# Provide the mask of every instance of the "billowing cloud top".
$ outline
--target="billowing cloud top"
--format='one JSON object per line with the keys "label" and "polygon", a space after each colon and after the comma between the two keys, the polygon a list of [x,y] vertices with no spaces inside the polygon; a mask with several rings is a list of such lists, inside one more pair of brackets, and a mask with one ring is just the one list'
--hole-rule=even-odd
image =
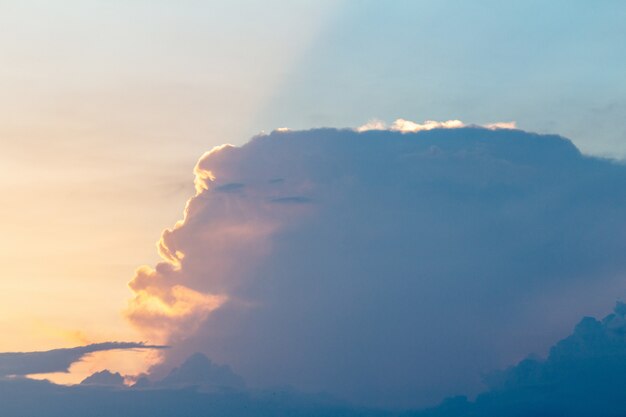
{"label": "billowing cloud top", "polygon": [[158,248],[164,260],[153,268],[141,267],[130,285],[135,294],[129,306],[128,317],[156,342],[178,342],[166,360],[175,361],[198,350],[220,363],[227,363],[253,386],[292,385],[302,390],[323,391],[368,405],[415,406],[433,404],[445,396],[482,390],[481,374],[514,363],[531,352],[542,352],[566,333],[581,316],[600,313],[625,291],[626,167],[610,161],[585,157],[567,140],[557,136],[543,136],[510,129],[449,126],[454,129],[404,129],[279,131],[257,137],[242,147],[225,146],[205,154],[196,167],[196,195],[187,203],[184,219],[164,233]]}
{"label": "billowing cloud top", "polygon": [[[387,125],[384,121],[374,119],[356,129],[356,131],[361,132],[373,130],[386,130],[405,133],[416,133],[420,131],[424,131],[436,129],[454,129],[466,127],[472,127],[459,120],[436,121],[430,120],[420,123],[400,118],[395,120],[391,125]],[[516,129],[516,121],[502,122],[489,123],[482,126],[476,126],[492,130],[499,129]],[[278,131],[284,131],[285,127]]]}

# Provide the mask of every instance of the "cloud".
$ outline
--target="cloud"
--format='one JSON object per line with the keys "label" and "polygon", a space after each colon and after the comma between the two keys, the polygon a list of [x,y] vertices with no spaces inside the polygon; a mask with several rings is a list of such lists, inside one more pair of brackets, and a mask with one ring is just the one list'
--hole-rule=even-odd
{"label": "cloud", "polygon": [[374,119],[367,122],[367,123],[356,128],[356,131],[361,132],[363,132],[373,130],[388,130],[387,124],[385,122],[378,119]]}
{"label": "cloud", "polygon": [[70,387],[53,385],[42,381],[22,380],[4,381],[0,379],[0,414],[9,417],[81,417],[85,416],[102,417],[116,416],[135,417],[159,417],[208,415],[214,416],[261,417],[267,416],[314,417],[390,417],[391,413],[354,407],[320,395],[305,395],[291,391],[277,390],[258,392],[246,392],[223,390],[214,392],[185,388],[172,389],[168,388],[131,389],[108,384],[83,385]]}
{"label": "cloud", "polygon": [[623,397],[626,389],[626,305],[618,302],[614,312],[600,321],[588,316],[579,322],[572,334],[554,345],[546,359],[530,357],[503,371],[493,372],[486,377],[490,389],[471,403],[464,398],[449,399],[435,409],[416,415],[435,416],[540,416],[617,416],[626,414],[626,402]]}
{"label": "cloud", "polygon": [[162,263],[155,271],[145,267],[138,269],[135,278],[131,284],[135,295],[126,312],[131,321],[144,329],[147,336],[154,340],[161,341],[175,341],[177,334],[187,335],[194,332],[199,324],[213,311],[223,304],[226,299],[226,295],[205,294],[182,285],[174,284],[170,286],[156,285],[165,282],[171,282],[171,277],[176,275],[180,270],[177,266],[183,255],[179,253],[166,256],[172,264]]}
{"label": "cloud", "polygon": [[166,377],[159,381],[155,382],[152,386],[162,388],[179,388],[193,386],[204,391],[210,392],[214,392],[226,390],[237,390],[241,391],[245,389],[246,385],[243,379],[232,371],[229,366],[214,364],[211,360],[201,353],[195,353],[185,360],[180,366],[173,369]]}
{"label": "cloud", "polygon": [[242,379],[227,366],[216,364],[200,353],[194,354],[160,381],[152,382],[145,377],[132,387],[125,386],[122,375],[106,371],[98,372],[83,381],[79,387],[55,386],[45,382],[17,379],[0,379],[0,413],[9,416],[41,416],[125,415],[129,417],[181,415],[294,416],[360,416],[383,417],[398,416],[415,417],[568,416],[577,417],[620,416],[626,414],[626,404],[624,400],[626,364],[626,303],[617,303],[613,313],[600,320],[589,317],[582,319],[571,334],[554,345],[545,359],[532,356],[507,369],[490,373],[485,378],[490,388],[471,402],[464,396],[448,397],[438,406],[424,410],[392,410],[359,408],[337,400],[327,395],[304,394],[288,388],[261,390],[248,390]]}
{"label": "cloud", "polygon": [[135,295],[127,312],[131,321],[159,343],[177,343],[166,355],[163,369],[198,350],[220,363],[227,363],[253,387],[288,385],[307,391],[324,391],[359,404],[402,407],[429,406],[452,394],[476,394],[485,388],[480,375],[516,362],[531,352],[544,352],[582,316],[600,313],[626,290],[624,249],[626,236],[626,167],[615,162],[583,156],[570,141],[558,136],[543,136],[517,130],[460,127],[417,131],[330,129],[276,132],[256,137],[242,147],[225,146],[205,154],[195,168],[197,193],[186,205],[184,219],[163,234],[158,247],[163,260],[154,267],[141,268],[131,283]]}
{"label": "cloud", "polygon": [[117,373],[113,373],[107,370],[103,370],[93,374],[81,381],[80,385],[99,386],[106,387],[124,387],[124,379],[121,374]]}
{"label": "cloud", "polygon": [[[436,129],[455,129],[469,126],[459,120],[451,120],[440,122],[438,121],[428,120],[421,124],[408,120],[399,118],[401,119],[397,119],[389,126],[382,120],[374,119],[363,125],[355,129],[358,132],[364,132],[372,130],[386,130],[407,133],[414,133]],[[493,130],[498,129],[517,129],[515,120],[510,122],[503,122],[489,123],[482,126],[482,127]]]}
{"label": "cloud", "polygon": [[0,378],[10,376],[23,376],[33,374],[41,374],[59,372],[67,372],[72,364],[80,360],[85,356],[92,353],[103,351],[125,349],[160,349],[164,347],[160,346],[147,345],[143,343],[121,342],[105,342],[79,347],[37,352],[14,352],[0,353]]}
{"label": "cloud", "polygon": [[486,124],[483,126],[488,129],[517,129],[516,123],[515,121],[511,121],[509,122],[498,122]]}

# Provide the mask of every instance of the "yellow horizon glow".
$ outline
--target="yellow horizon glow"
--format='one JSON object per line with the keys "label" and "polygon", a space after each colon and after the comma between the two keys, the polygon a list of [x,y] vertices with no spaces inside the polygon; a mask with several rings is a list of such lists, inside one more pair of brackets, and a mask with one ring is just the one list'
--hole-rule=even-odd
{"label": "yellow horizon glow", "polygon": [[160,358],[161,352],[147,349],[129,349],[127,350],[116,350],[97,352],[87,355],[80,361],[76,362],[69,368],[68,372],[62,372],[35,374],[26,375],[29,379],[40,380],[47,380],[56,384],[63,385],[74,385],[78,384],[88,377],[97,372],[107,370],[113,373],[118,372],[125,378],[125,384],[131,384],[148,370],[151,366],[160,362]]}

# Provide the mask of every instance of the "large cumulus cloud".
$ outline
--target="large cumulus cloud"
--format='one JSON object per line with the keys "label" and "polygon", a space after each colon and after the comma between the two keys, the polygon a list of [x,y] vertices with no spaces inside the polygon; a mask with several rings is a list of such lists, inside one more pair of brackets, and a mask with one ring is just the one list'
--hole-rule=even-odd
{"label": "large cumulus cloud", "polygon": [[564,335],[581,316],[600,313],[626,290],[626,258],[622,256],[626,235],[626,169],[622,165],[581,155],[572,143],[558,136],[542,136],[515,130],[463,127],[454,129],[424,129],[414,134],[401,131],[320,129],[307,131],[279,131],[257,137],[242,147],[225,146],[206,154],[196,166],[196,195],[188,202],[183,220],[164,233],[158,248],[164,260],[153,268],[142,267],[130,285],[135,294],[128,311],[129,318],[158,342],[177,342],[168,360],[176,360],[198,349],[220,363],[228,363],[253,386],[292,385],[303,390],[324,391],[367,405],[418,406],[431,404],[450,394],[479,392],[483,373],[518,361],[529,352],[542,352]]}

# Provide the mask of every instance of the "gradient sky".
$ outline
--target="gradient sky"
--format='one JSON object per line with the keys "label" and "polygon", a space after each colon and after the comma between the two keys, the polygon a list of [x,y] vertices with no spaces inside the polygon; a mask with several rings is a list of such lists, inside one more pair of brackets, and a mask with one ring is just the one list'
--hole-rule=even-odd
{"label": "gradient sky", "polygon": [[626,157],[626,53],[626,4],[622,1],[413,1],[176,1],[0,1],[0,209],[4,238],[0,244],[0,333],[0,351],[44,349],[107,340],[137,338],[120,313],[131,296],[126,286],[138,265],[156,263],[155,244],[162,230],[180,218],[183,204],[192,193],[192,167],[203,152],[222,143],[242,144],[259,131],[278,127],[357,126],[375,118],[389,121],[401,117],[419,121],[459,119],[471,124],[513,120],[523,130],[566,135],[584,152],[621,158]]}
{"label": "gradient sky", "polygon": [[251,116],[261,107],[276,85],[325,24],[328,6],[323,2],[301,2],[286,6],[276,2],[175,2],[140,1],[8,2],[0,2],[0,136],[2,143],[0,158],[0,214],[4,222],[4,238],[0,246],[3,274],[0,284],[0,332],[13,335],[0,340],[0,350],[39,349],[94,340],[129,337],[128,328],[119,313],[129,295],[126,285],[137,266],[157,259],[154,245],[163,228],[180,217],[184,203],[192,190],[193,166],[203,151],[226,141],[243,141],[256,129],[249,127]]}

